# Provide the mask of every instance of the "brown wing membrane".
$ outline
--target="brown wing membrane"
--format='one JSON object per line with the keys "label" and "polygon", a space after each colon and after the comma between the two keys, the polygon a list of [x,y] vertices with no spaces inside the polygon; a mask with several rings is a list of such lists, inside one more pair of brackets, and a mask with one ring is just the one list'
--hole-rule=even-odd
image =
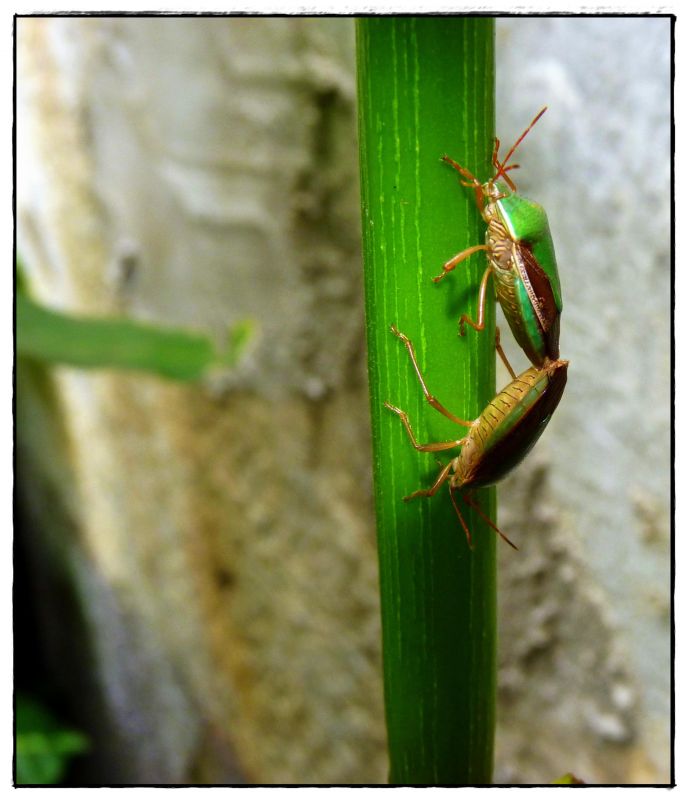
{"label": "brown wing membrane", "polygon": [[543,332],[548,356],[555,361],[559,356],[559,316],[553,291],[548,276],[538,263],[529,245],[523,241],[517,244],[525,273],[524,282]]}

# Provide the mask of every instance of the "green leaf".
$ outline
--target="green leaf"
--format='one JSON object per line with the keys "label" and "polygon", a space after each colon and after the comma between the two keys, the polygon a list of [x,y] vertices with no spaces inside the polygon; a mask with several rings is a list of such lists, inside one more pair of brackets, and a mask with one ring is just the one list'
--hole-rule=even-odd
{"label": "green leaf", "polygon": [[52,713],[34,698],[18,693],[16,699],[16,785],[38,784],[45,785],[53,785],[60,782],[64,776],[69,761],[73,756],[86,752],[89,748],[89,740],[85,735],[78,731],[62,726]]}
{"label": "green leaf", "polygon": [[224,353],[218,357],[218,365],[229,366],[235,366],[238,360],[255,333],[255,326],[252,320],[241,320],[228,330],[228,345]]}
{"label": "green leaf", "polygon": [[558,779],[552,782],[555,785],[584,785],[584,782],[578,778],[572,773],[567,773]]}
{"label": "green leaf", "polygon": [[22,291],[18,291],[16,298],[17,354],[55,364],[63,364],[84,368],[109,368],[146,371],[172,380],[189,381],[200,379],[209,368],[233,366],[237,361],[252,333],[252,325],[249,321],[240,322],[230,330],[226,352],[218,353],[209,337],[184,330],[160,327],[124,318],[102,318],[70,315],[49,309],[33,301]]}
{"label": "green leaf", "polygon": [[[495,534],[475,513],[462,509],[476,546],[471,552],[446,492],[404,504],[401,496],[431,485],[439,469],[432,455],[414,452],[399,419],[382,405],[387,400],[406,411],[420,442],[459,439],[466,431],[427,406],[403,344],[389,330],[392,323],[412,339],[430,392],[460,418],[475,419],[495,394],[494,309],[489,305],[485,331],[457,337],[457,320],[462,312],[475,313],[479,280],[486,267],[484,257],[473,256],[438,286],[431,282],[446,260],[466,247],[484,242],[485,231],[472,191],[461,186],[456,173],[439,161],[443,154],[451,155],[476,175],[489,177],[494,133],[494,21],[485,17],[361,18],[357,24],[359,126],[367,331],[382,613],[385,701],[392,784],[489,784],[492,775],[496,677],[496,595]],[[477,493],[482,510],[495,520],[494,489]]]}

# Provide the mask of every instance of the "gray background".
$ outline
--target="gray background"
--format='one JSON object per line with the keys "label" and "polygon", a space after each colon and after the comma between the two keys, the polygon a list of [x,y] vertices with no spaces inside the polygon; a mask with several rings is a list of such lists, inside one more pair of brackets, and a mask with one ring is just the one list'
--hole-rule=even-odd
{"label": "gray background", "polygon": [[[562,528],[578,542],[585,570],[596,584],[609,626],[618,632],[618,658],[633,677],[630,684],[616,677],[609,684],[610,705],[587,713],[592,732],[621,740],[638,735],[650,737],[655,763],[666,763],[669,703],[670,461],[670,20],[582,18],[538,19],[512,18],[497,21],[497,99],[499,136],[509,145],[542,105],[550,109],[525,140],[519,153],[518,188],[547,207],[555,242],[564,294],[561,341],[562,356],[571,360],[567,390],[542,445],[551,462],[550,487]],[[581,660],[585,655],[586,606],[580,614]],[[623,722],[633,692],[638,700],[632,724]]]}

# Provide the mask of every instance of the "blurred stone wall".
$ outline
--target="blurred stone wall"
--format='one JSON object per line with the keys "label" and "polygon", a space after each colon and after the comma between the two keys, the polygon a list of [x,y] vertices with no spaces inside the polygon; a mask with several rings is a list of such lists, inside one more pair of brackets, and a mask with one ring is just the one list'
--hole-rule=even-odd
{"label": "blurred stone wall", "polygon": [[[381,782],[386,774],[375,535],[372,512],[368,407],[363,322],[355,119],[353,27],[335,20],[66,18],[19,20],[18,199],[19,244],[37,300],[75,313],[125,313],[139,319],[200,329],[222,341],[230,324],[250,317],[257,333],[241,366],[197,386],[179,386],[150,377],[59,368],[42,392],[42,378],[26,373],[20,386],[23,492],[36,530],[47,530],[63,542],[53,553],[38,545],[44,613],[50,628],[60,630],[56,587],[68,584],[80,624],[72,637],[53,636],[53,659],[96,742],[95,782]],[[61,427],[61,438],[38,435],[52,424]],[[93,693],[85,692],[84,674],[95,673]],[[47,500],[54,494],[70,496],[59,504]]]}
{"label": "blurred stone wall", "polygon": [[509,147],[543,104],[550,108],[519,149],[515,177],[520,191],[545,205],[553,232],[564,294],[560,352],[571,361],[566,392],[546,434],[525,469],[516,472],[500,493],[501,521],[509,532],[524,531],[518,543],[528,551],[514,559],[501,553],[501,706],[496,775],[532,778],[543,773],[543,763],[619,782],[668,780],[670,688],[670,165],[670,20],[657,18],[505,18],[497,21],[497,133]]}

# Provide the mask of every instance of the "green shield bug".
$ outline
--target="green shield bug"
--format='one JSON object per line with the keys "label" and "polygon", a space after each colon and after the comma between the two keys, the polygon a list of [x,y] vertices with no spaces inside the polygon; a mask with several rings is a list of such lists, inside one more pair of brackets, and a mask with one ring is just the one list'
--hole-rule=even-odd
{"label": "green shield bug", "polygon": [[[385,401],[385,406],[399,416],[414,448],[422,452],[438,452],[461,447],[461,452],[441,468],[431,488],[418,490],[403,498],[406,502],[414,498],[433,496],[447,481],[451,499],[470,546],[472,547],[472,537],[456,501],[455,492],[460,492],[465,502],[476,510],[485,521],[512,547],[517,548],[482,512],[472,496],[472,490],[492,485],[502,479],[524,459],[542,434],[560,400],[566,384],[568,361],[550,360],[541,368],[532,366],[517,376],[491,400],[476,420],[463,420],[446,409],[428,390],[417,362],[414,348],[409,338],[392,325],[392,331],[405,345],[426,399],[430,405],[452,421],[469,429],[466,436],[455,440],[420,444],[411,429],[407,413]],[[506,362],[508,370],[513,374],[510,365]]]}
{"label": "green shield bug", "polygon": [[515,338],[534,366],[541,367],[549,360],[556,360],[559,356],[559,321],[562,308],[561,289],[553,243],[546,214],[542,206],[519,195],[508,172],[517,168],[517,164],[507,166],[510,159],[527,134],[546,111],[546,106],[537,115],[508,152],[503,161],[499,160],[499,139],[495,140],[492,160],[495,176],[482,185],[468,170],[445,155],[442,160],[457,170],[464,179],[462,185],[474,188],[477,207],[487,225],[485,244],[472,246],[462,251],[444,264],[442,273],[432,279],[437,283],[474,252],[486,251],[489,263],[480,284],[477,322],[464,314],[459,320],[460,334],[464,336],[466,323],[479,331],[483,330],[487,283],[490,276],[494,277],[497,298]]}

